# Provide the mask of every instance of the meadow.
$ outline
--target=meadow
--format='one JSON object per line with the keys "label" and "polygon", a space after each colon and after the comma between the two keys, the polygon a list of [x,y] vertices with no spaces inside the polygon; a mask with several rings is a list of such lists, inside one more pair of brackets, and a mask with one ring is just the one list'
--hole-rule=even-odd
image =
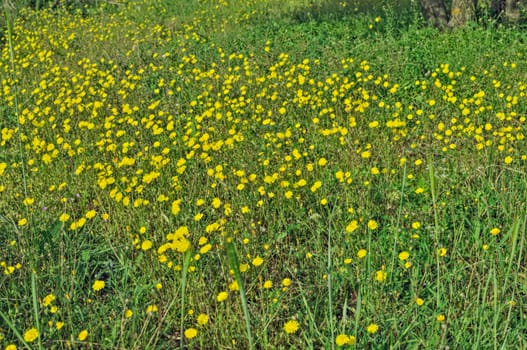
{"label": "meadow", "polygon": [[4,10],[4,34],[0,44],[0,349],[33,349],[527,349],[527,173],[526,117],[527,109],[527,32],[520,26],[508,26],[489,21],[442,33],[425,25],[415,1],[398,8],[387,0],[370,7],[359,1],[195,0],[118,0],[93,2],[89,6]]}

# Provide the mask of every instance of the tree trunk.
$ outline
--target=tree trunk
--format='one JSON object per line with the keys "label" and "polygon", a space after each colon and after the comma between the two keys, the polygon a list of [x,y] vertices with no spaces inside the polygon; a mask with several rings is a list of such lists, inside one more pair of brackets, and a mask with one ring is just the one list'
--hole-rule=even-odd
{"label": "tree trunk", "polygon": [[448,24],[448,16],[445,4],[443,0],[420,0],[421,5],[425,19],[435,27],[440,29],[444,29]]}
{"label": "tree trunk", "polygon": [[520,17],[520,0],[492,0],[491,7],[491,12],[494,17],[500,20],[504,21],[513,22],[517,22]]}
{"label": "tree trunk", "polygon": [[451,16],[449,24],[450,27],[462,27],[468,22],[472,21],[476,19],[477,0],[452,0],[451,11]]}
{"label": "tree trunk", "polygon": [[520,16],[519,0],[506,0],[505,3],[505,17],[507,21],[512,22],[516,22],[519,20]]}
{"label": "tree trunk", "polygon": [[494,18],[500,18],[504,9],[504,1],[506,0],[492,0],[490,10],[491,8],[491,16]]}
{"label": "tree trunk", "polygon": [[[420,0],[421,7],[426,20],[436,28],[443,29],[448,26],[452,28],[464,26],[468,22],[475,20],[478,6],[478,0],[451,0],[450,14],[447,10],[445,0]],[[520,6],[523,0],[487,0],[491,6],[491,14],[495,17],[503,21],[510,22],[518,22],[520,18]]]}

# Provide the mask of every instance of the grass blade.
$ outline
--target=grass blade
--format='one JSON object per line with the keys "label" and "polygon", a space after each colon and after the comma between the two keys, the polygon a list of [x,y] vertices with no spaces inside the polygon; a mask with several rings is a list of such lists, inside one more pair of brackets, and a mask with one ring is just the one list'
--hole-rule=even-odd
{"label": "grass blade", "polygon": [[228,238],[227,241],[226,248],[229,264],[231,268],[234,272],[235,278],[238,285],[242,306],[246,328],[247,335],[249,343],[249,346],[251,350],[255,349],[251,331],[250,316],[246,295],[239,267],[239,261],[237,252],[234,244],[231,238]]}
{"label": "grass blade", "polygon": [[35,278],[36,273],[33,271],[31,275],[31,285],[32,295],[33,309],[34,317],[37,329],[39,334],[38,341],[38,348],[42,350],[41,331],[39,315],[38,306],[37,295],[36,280],[36,276]]}
{"label": "grass blade", "polygon": [[182,350],[184,347],[184,320],[186,311],[185,310],[185,298],[187,282],[188,269],[190,264],[190,260],[192,253],[191,249],[189,249],[184,253],[184,258],[182,270],[181,285],[181,298],[180,321],[180,337],[181,335],[180,346]]}
{"label": "grass blade", "polygon": [[18,331],[13,323],[2,311],[0,311],[0,315],[4,320],[10,329],[24,346],[28,349],[30,350],[32,349],[28,343],[26,342],[25,341],[23,337]]}

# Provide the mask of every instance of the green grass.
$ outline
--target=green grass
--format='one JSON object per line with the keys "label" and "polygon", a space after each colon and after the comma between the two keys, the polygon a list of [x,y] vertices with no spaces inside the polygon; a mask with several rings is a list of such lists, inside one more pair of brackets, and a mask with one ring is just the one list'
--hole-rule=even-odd
{"label": "green grass", "polygon": [[377,7],[361,7],[351,1],[338,2],[268,1],[139,1],[117,2],[103,1],[88,8],[20,9],[0,55],[0,265],[0,348],[186,349],[273,348],[364,348],[526,348],[526,301],[527,149],[525,142],[527,65],[522,28],[478,24],[443,34],[424,26],[415,5],[398,9],[386,2]]}

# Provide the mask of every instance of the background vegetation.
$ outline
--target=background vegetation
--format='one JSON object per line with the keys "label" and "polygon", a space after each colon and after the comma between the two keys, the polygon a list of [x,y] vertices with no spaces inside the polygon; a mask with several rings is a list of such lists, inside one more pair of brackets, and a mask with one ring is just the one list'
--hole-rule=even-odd
{"label": "background vegetation", "polygon": [[185,349],[270,348],[526,348],[527,308],[526,242],[527,154],[525,139],[527,72],[526,35],[520,25],[508,27],[488,18],[444,34],[425,25],[417,3],[376,2],[368,7],[363,2],[134,0],[73,3],[51,9],[46,1],[41,8],[4,6],[5,20],[13,24],[4,36],[0,61],[0,268],[0,345],[4,348]]}

